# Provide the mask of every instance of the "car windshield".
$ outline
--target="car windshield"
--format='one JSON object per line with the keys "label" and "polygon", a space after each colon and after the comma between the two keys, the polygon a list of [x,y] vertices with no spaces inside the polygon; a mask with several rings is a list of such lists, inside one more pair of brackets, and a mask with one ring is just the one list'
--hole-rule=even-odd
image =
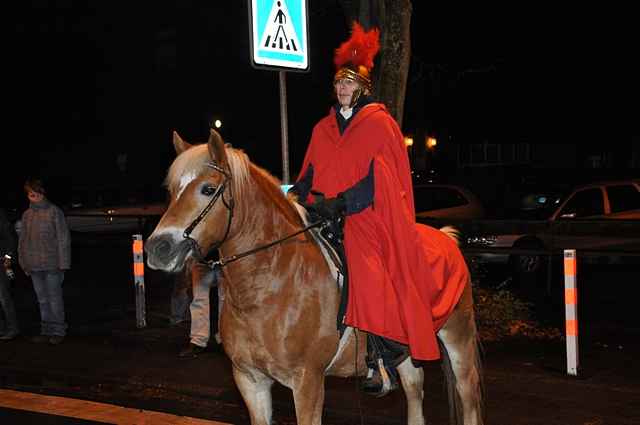
{"label": "car windshield", "polygon": [[414,202],[416,212],[420,212],[461,206],[469,203],[462,193],[454,188],[437,186],[414,186]]}
{"label": "car windshield", "polygon": [[560,192],[536,192],[534,193],[530,193],[522,197],[515,218],[529,220],[548,220],[564,199],[567,196]]}

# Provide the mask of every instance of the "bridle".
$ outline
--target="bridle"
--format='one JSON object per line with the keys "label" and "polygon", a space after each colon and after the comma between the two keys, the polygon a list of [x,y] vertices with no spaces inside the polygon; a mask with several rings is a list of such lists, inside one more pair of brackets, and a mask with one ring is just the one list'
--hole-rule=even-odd
{"label": "bridle", "polygon": [[183,237],[190,243],[194,252],[194,256],[198,262],[208,265],[210,268],[221,267],[262,250],[272,247],[309,230],[313,228],[327,225],[327,219],[322,219],[312,223],[297,231],[282,238],[246,251],[242,253],[222,258],[216,261],[210,260],[205,260],[207,253],[203,256],[200,246],[197,241],[190,236],[195,227],[200,223],[213,207],[218,199],[221,198],[224,206],[228,209],[228,219],[224,237],[219,241],[213,244],[209,251],[217,249],[227,240],[229,233],[233,216],[235,203],[231,189],[229,186],[229,200],[225,200],[224,193],[229,183],[232,179],[231,173],[212,161],[207,166],[222,174],[224,178],[222,182],[216,189],[211,199],[208,203],[193,221],[187,227],[183,233]]}
{"label": "bridle", "polygon": [[209,251],[217,249],[225,242],[228,237],[233,216],[235,203],[232,190],[229,185],[229,200],[225,199],[224,193],[232,179],[231,173],[212,161],[206,165],[224,176],[223,181],[216,189],[209,202],[198,215],[187,227],[183,232],[183,236],[191,245],[194,252],[194,255],[199,262],[203,262],[208,252],[203,255],[201,248],[197,241],[190,236],[196,226],[200,223],[213,207],[218,199],[221,198],[223,204],[226,208],[228,212],[228,217],[226,229],[223,238],[219,241],[213,244]]}

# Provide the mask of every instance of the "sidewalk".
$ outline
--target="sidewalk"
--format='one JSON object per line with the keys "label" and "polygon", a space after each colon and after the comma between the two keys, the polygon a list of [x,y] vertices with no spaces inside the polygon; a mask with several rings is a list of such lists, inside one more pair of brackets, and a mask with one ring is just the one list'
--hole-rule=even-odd
{"label": "sidewalk", "polygon": [[[145,269],[146,328],[136,328],[135,291],[133,280],[131,247],[126,243],[97,248],[84,246],[74,248],[74,267],[65,276],[64,290],[66,314],[69,329],[64,342],[58,346],[30,343],[29,337],[39,333],[39,314],[36,297],[30,282],[21,272],[13,285],[13,293],[22,332],[21,336],[12,341],[0,343],[0,387],[10,389],[73,397],[102,402],[115,402],[121,406],[166,412],[231,423],[230,416],[246,417],[242,400],[233,383],[229,361],[212,337],[209,351],[203,357],[193,360],[178,359],[177,353],[189,342],[189,322],[169,327],[169,310],[172,281],[171,276]],[[214,399],[221,405],[230,405],[222,416],[200,415],[180,403],[186,399]]]}
{"label": "sidewalk", "polygon": [[[24,335],[13,341],[0,344],[0,388],[70,397],[241,425],[249,423],[245,406],[233,381],[230,361],[215,343],[201,358],[189,360],[179,359],[177,353],[188,341],[188,326],[168,327],[168,313],[171,282],[166,276],[151,272],[146,275],[146,328],[137,329],[135,316],[135,294],[128,262],[132,258],[128,254],[121,259],[125,266],[105,269],[104,273],[77,268],[66,278],[65,298],[70,326],[67,338],[59,347],[30,343],[26,337],[37,332],[38,312],[31,286],[18,282],[14,292]],[[611,320],[582,324],[580,338],[580,372],[578,378],[566,375],[565,345],[562,340],[544,341],[515,338],[484,344],[487,425],[639,425],[640,419],[640,325],[621,321],[610,314]],[[382,399],[366,398],[358,392],[356,379],[327,378],[324,425],[350,425],[363,422],[368,425],[402,424],[406,414],[404,396],[399,390]],[[430,425],[447,423],[448,411],[439,362],[425,366],[425,411]],[[295,423],[290,391],[276,384],[274,388],[274,417],[279,425]],[[628,304],[635,304],[635,298],[627,297]],[[627,311],[622,317],[635,316]]]}
{"label": "sidewalk", "polygon": [[[103,316],[104,322],[85,325],[74,329],[61,345],[35,344],[24,337],[0,345],[0,387],[19,390],[82,398],[97,401],[113,401],[122,406],[200,417],[196,412],[181,410],[180,401],[189,398],[194,399],[209,398],[234,405],[237,415],[241,415],[242,401],[234,386],[229,361],[218,347],[211,348],[201,358],[189,360],[179,359],[177,353],[188,341],[188,326],[168,327],[165,322],[169,319],[148,311],[146,328],[138,329],[135,325],[135,310],[121,312],[111,311],[111,317]],[[226,416],[215,417],[207,416],[202,418],[224,422],[235,423]]]}
{"label": "sidewalk", "polygon": [[[236,424],[248,424],[245,407],[233,382],[229,361],[223,353],[214,350],[195,360],[178,360],[176,353],[185,341],[185,328],[161,326],[164,319],[151,315],[147,329],[135,329],[135,312],[130,312],[128,318],[113,317],[109,322],[85,328],[71,335],[60,346],[36,345],[23,338],[1,345],[0,364],[0,387],[23,391],[70,396],[96,401],[108,401],[125,407],[146,409]],[[491,419],[488,423],[500,425],[576,425],[595,424],[630,425],[640,423],[640,369],[637,362],[640,346],[615,345],[612,338],[591,349],[581,357],[581,373],[577,378],[566,375],[563,346],[557,343],[553,344],[520,340],[487,344],[485,348],[485,382],[487,390],[487,411]],[[367,424],[403,423],[379,418],[402,418],[404,401],[401,391],[382,399],[362,398],[355,390],[356,380],[329,378],[327,382],[326,416],[339,425],[356,423],[360,412],[356,406],[360,403],[368,417]],[[425,367],[427,379],[425,397],[430,421],[446,424],[447,414],[439,366],[435,364]],[[291,401],[287,390],[276,387],[274,393],[274,411],[292,415]]]}

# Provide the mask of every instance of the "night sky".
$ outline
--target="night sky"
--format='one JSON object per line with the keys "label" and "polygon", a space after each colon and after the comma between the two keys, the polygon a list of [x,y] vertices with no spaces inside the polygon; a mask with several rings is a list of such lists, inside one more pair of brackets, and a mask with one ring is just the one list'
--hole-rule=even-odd
{"label": "night sky", "polygon": [[[222,119],[225,140],[246,151],[253,161],[281,177],[279,92],[277,72],[253,69],[250,64],[248,7],[246,1],[87,2],[61,1],[20,1],[5,15],[4,24],[14,31],[5,44],[5,109],[8,113],[3,154],[3,180],[7,186],[4,198],[21,197],[21,185],[27,175],[40,175],[59,188],[133,184],[159,190],[166,170],[174,156],[170,133],[176,129],[187,141],[205,142],[210,120]],[[433,128],[480,141],[523,139],[540,143],[630,140],[638,122],[637,43],[632,36],[628,10],[560,10],[548,4],[514,5],[501,9],[437,8],[429,2],[413,1],[412,58],[402,130],[412,132],[425,121]],[[337,1],[309,1],[309,23],[311,63],[310,73],[287,73],[290,173],[296,175],[314,123],[327,112],[331,103],[332,53],[348,34],[346,21]],[[127,156],[125,173],[118,168],[117,158]],[[7,162],[18,168],[18,173],[7,171]]]}

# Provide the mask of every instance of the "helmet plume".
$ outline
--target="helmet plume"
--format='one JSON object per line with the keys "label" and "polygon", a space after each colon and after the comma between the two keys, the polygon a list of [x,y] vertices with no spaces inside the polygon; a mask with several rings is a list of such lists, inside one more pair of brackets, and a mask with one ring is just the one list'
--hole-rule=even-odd
{"label": "helmet plume", "polygon": [[350,65],[356,69],[363,65],[369,72],[373,67],[373,61],[380,48],[379,39],[379,31],[376,27],[366,32],[358,22],[353,22],[351,37],[345,42],[340,45],[335,51],[334,62],[338,69]]}

